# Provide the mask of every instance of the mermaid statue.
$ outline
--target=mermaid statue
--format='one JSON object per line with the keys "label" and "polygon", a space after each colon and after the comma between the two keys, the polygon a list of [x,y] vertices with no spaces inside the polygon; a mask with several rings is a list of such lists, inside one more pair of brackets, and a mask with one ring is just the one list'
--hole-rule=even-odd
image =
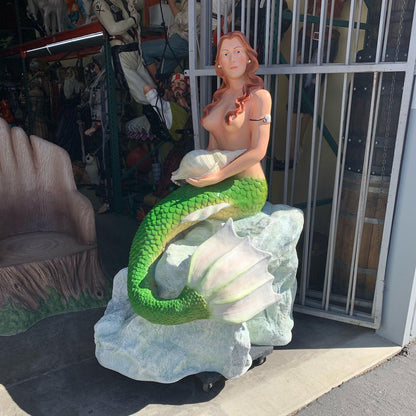
{"label": "mermaid statue", "polygon": [[[199,247],[192,257],[187,283],[180,295],[174,299],[164,299],[159,296],[153,273],[155,263],[164,250],[167,243],[182,231],[207,218],[223,220],[242,218],[260,212],[267,198],[267,185],[261,163],[268,146],[270,131],[271,96],[263,87],[263,80],[255,74],[258,67],[257,54],[240,31],[224,34],[219,41],[215,63],[215,71],[222,80],[220,88],[214,93],[212,102],[204,109],[201,124],[209,133],[209,142],[206,151],[195,151],[184,159],[178,171],[173,175],[182,185],[152,209],[141,224],[131,246],[128,269],[128,295],[132,308],[136,313],[152,323],[166,325],[177,325],[200,319],[213,319],[236,323],[244,322],[280,299],[272,287],[273,276],[267,272],[268,254],[254,248],[235,235],[229,220],[213,241],[208,240]],[[192,168],[192,163],[199,160],[209,162],[205,171]]]}

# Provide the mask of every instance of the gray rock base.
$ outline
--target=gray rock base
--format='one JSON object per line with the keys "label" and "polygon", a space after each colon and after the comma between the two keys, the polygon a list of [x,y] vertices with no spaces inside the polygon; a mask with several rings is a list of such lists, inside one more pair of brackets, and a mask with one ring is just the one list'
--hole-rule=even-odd
{"label": "gray rock base", "polygon": [[[254,247],[273,254],[268,270],[275,277],[273,287],[283,298],[279,303],[271,306],[245,323],[236,325],[210,320],[201,320],[175,326],[155,325],[140,317],[131,309],[127,293],[127,269],[122,269],[114,278],[113,294],[104,315],[95,326],[96,356],[101,365],[137,380],[171,383],[192,374],[208,371],[218,372],[228,379],[239,377],[251,367],[250,344],[282,346],[290,342],[293,325],[292,311],[296,288],[296,272],[298,263],[296,251],[296,245],[303,226],[303,215],[301,211],[287,206],[266,204],[262,213],[234,222],[236,233],[240,236],[249,236]],[[155,273],[160,295],[166,298],[174,298],[180,293],[186,282],[188,267],[192,254],[200,244],[216,232],[223,224],[217,221],[206,221],[196,226],[184,236],[170,244],[157,264]]]}

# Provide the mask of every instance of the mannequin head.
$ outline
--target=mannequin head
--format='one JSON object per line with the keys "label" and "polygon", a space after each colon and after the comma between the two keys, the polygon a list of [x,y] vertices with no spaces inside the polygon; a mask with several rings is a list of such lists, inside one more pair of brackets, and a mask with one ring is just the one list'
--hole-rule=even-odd
{"label": "mannequin head", "polygon": [[189,91],[189,81],[188,77],[184,76],[185,75],[178,73],[176,73],[172,75],[170,82],[170,88],[174,97],[176,98],[181,97],[188,95]]}

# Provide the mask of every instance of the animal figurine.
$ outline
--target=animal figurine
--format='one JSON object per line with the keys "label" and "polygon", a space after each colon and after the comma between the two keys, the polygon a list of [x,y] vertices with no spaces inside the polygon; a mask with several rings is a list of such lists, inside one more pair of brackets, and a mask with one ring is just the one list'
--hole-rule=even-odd
{"label": "animal figurine", "polygon": [[46,34],[49,35],[67,30],[68,24],[67,6],[64,0],[28,0],[27,9],[28,14],[36,21],[39,12],[41,16]]}
{"label": "animal figurine", "polygon": [[86,156],[85,160],[86,164],[85,169],[90,179],[90,182],[98,186],[100,183],[99,169],[98,164],[98,160],[96,156],[90,153],[89,152]]}
{"label": "animal figurine", "polygon": [[73,161],[72,164],[72,169],[74,177],[75,182],[77,186],[80,185],[89,185],[91,182],[85,168],[85,163],[80,161]]}
{"label": "animal figurine", "polygon": [[84,18],[86,24],[90,23],[97,20],[92,7],[92,0],[78,0],[77,2],[80,8]]}

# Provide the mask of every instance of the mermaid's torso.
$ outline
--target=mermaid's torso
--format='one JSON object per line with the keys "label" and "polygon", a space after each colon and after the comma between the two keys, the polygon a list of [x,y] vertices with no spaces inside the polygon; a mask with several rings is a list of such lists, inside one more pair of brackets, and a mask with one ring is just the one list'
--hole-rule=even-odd
{"label": "mermaid's torso", "polygon": [[[201,120],[202,126],[211,134],[215,141],[215,148],[221,150],[230,150],[249,149],[256,148],[260,143],[253,143],[253,137],[258,136],[258,132],[252,133],[260,126],[266,125],[257,121],[253,122],[253,119],[260,119],[266,115],[261,105],[262,101],[262,96],[264,93],[269,94],[266,90],[258,90],[253,92],[250,99],[246,102],[244,111],[230,119],[230,124],[225,121],[225,115],[231,110],[236,108],[234,96],[228,99],[224,99],[227,93],[225,93],[220,102],[214,107],[208,115]],[[260,179],[264,179],[264,173],[260,162],[256,162],[237,176],[241,177],[250,177]],[[267,133],[267,140],[268,142],[269,133]]]}

